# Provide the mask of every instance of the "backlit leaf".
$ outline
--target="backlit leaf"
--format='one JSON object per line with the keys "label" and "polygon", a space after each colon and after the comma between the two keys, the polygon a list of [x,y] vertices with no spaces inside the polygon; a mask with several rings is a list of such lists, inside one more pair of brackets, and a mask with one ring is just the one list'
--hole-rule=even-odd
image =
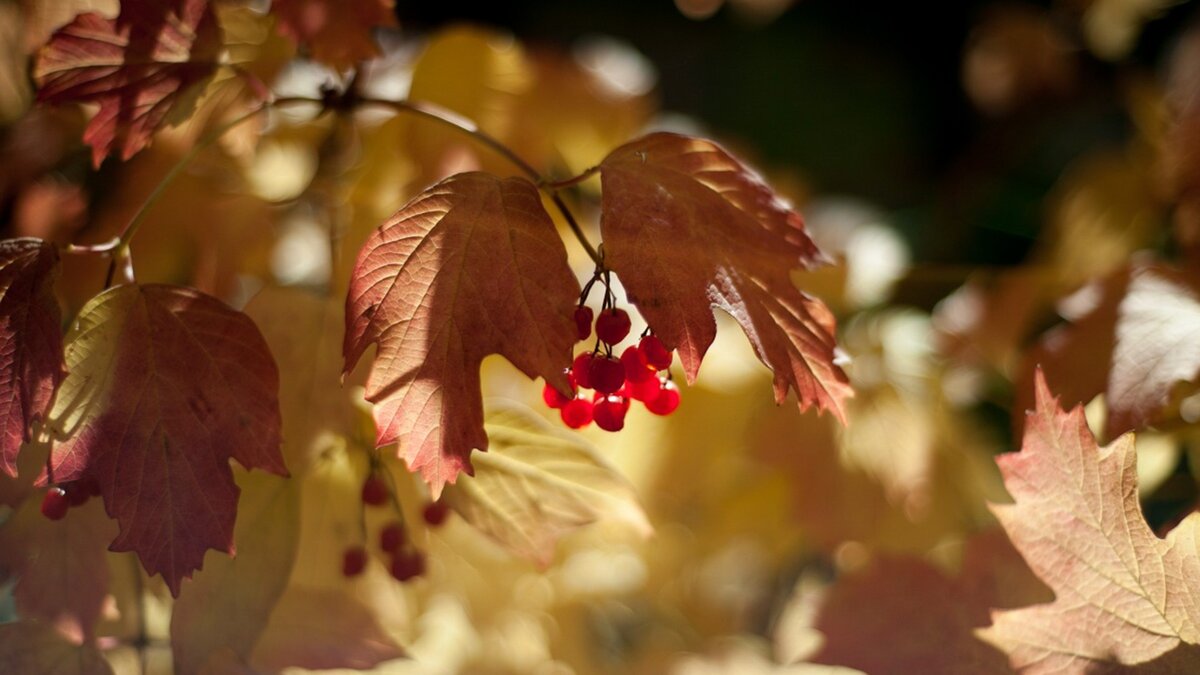
{"label": "backlit leaf", "polygon": [[552,561],[557,540],[573,530],[607,517],[625,522],[644,535],[652,530],[636,500],[632,485],[591,446],[576,435],[555,429],[524,407],[493,400],[485,417],[485,428],[491,444],[489,451],[473,457],[476,473],[447,488],[443,497],[466,521],[516,555],[526,558],[545,568]]}
{"label": "backlit leaf", "polygon": [[345,371],[351,370],[369,344],[379,345],[365,393],[374,406],[378,447],[399,441],[399,451],[412,471],[420,471],[435,496],[462,471],[471,472],[469,456],[472,449],[487,450],[479,371],[484,356],[500,353],[531,378],[542,377],[564,391],[568,390],[565,373],[576,334],[569,314],[580,290],[566,263],[566,251],[540,201],[536,188],[523,178],[501,179],[482,173],[458,174],[429,188],[408,203],[366,241],[354,269],[346,306]]}
{"label": "backlit leaf", "polygon": [[182,578],[201,566],[206,548],[233,553],[233,529],[238,493],[228,460],[232,458],[248,468],[260,468],[285,476],[287,472],[280,451],[277,369],[255,324],[244,315],[195,290],[161,285],[115,287],[95,297],[81,312],[66,339],[66,359],[70,373],[63,383],[49,417],[56,442],[49,468],[51,482],[61,483],[92,475],[100,484],[107,511],[120,522],[120,533],[110,548],[115,551],[135,550],[149,573],[162,573],[173,594],[178,594]]}
{"label": "backlit leaf", "polygon": [[835,364],[834,318],[822,302],[797,290],[789,276],[791,269],[819,266],[825,259],[805,231],[802,220],[751,171],[711,141],[667,133],[654,133],[614,150],[602,163],[602,229],[607,264],[619,275],[633,302],[658,336],[669,346],[677,347],[689,384],[695,380],[702,358],[717,334],[712,309],[723,309],[739,322],[759,357],[775,374],[775,398],[782,403],[790,387],[796,391],[802,410],[814,405],[844,419],[844,400],[853,394],[840,367]]}
{"label": "backlit leaf", "polygon": [[148,144],[152,135],[173,111],[178,114],[185,103],[185,93],[215,71],[221,46],[220,32],[207,0],[124,0],[116,20],[93,13],[84,13],[56,32],[39,55],[33,73],[38,86],[38,101],[46,103],[97,103],[100,108],[84,132],[84,141],[93,147],[93,164],[98,167],[109,154],[115,152],[125,161]]}
{"label": "backlit leaf", "polygon": [[299,43],[308,45],[314,58],[340,70],[347,68],[362,60],[378,55],[379,51],[370,30],[377,26],[394,26],[393,0],[272,0],[271,11],[279,18],[279,31]]}
{"label": "backlit leaf", "polygon": [[58,271],[58,253],[52,245],[36,239],[25,238],[0,241],[0,470],[16,477],[18,454],[23,442],[30,440],[30,425],[48,412],[54,390],[64,376],[59,309],[51,286]]}
{"label": "backlit leaf", "polygon": [[1055,592],[1055,602],[1008,611],[993,612],[993,626],[981,634],[1008,653],[1013,667],[1027,673],[1104,672],[1149,661],[1177,649],[1189,650],[1195,659],[1200,638],[1200,591],[1194,581],[1200,577],[1200,515],[1191,514],[1162,540],[1155,536],[1144,519],[1138,497],[1135,446],[1131,435],[1122,436],[1106,447],[1098,447],[1079,407],[1065,413],[1038,375],[1036,409],[1029,413],[1021,452],[1002,455],[997,460],[1014,503],[993,505],[993,511],[1031,568]]}

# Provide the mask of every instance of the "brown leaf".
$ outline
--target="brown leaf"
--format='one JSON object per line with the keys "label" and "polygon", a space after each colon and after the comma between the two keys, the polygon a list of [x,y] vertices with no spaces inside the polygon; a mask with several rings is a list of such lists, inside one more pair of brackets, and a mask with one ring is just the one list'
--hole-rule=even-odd
{"label": "brown leaf", "polygon": [[115,551],[135,550],[149,573],[162,573],[173,594],[178,594],[182,578],[201,566],[206,548],[233,553],[233,529],[238,493],[228,460],[234,458],[244,466],[287,475],[280,451],[277,369],[261,336],[251,320],[211,297],[190,289],[159,285],[115,287],[96,297],[82,310],[66,340],[66,358],[69,370],[49,417],[54,440],[49,478],[58,484],[90,475],[99,482],[108,512],[120,521],[121,531],[111,548]]}
{"label": "brown leaf", "polygon": [[272,0],[271,11],[279,18],[279,32],[297,42],[309,45],[313,58],[342,71],[360,61],[379,55],[379,50],[370,32],[375,26],[394,26],[393,0]]}
{"label": "brown leaf", "polygon": [[153,132],[173,113],[178,114],[187,104],[185,96],[191,87],[203,81],[216,70],[221,44],[220,32],[207,0],[125,0],[115,21],[94,13],[84,13],[57,31],[39,55],[33,73],[39,88],[38,101],[46,103],[97,103],[101,107],[84,132],[84,141],[93,146],[93,162],[96,167],[115,150],[124,161],[149,144]]}
{"label": "brown leaf", "polygon": [[1016,610],[993,612],[994,625],[980,634],[1009,653],[1011,664],[1023,673],[1108,672],[1150,661],[1179,648],[1195,648],[1200,642],[1200,595],[1194,580],[1200,577],[1200,515],[1191,514],[1162,540],[1155,536],[1143,518],[1137,492],[1136,455],[1132,436],[1126,434],[1104,448],[1098,447],[1079,407],[1064,413],[1041,376],[1037,377],[1037,408],[1029,414],[1021,451],[1000,456],[997,460],[1015,504],[993,504],[993,511],[1031,568],[1055,592],[1055,602]]}
{"label": "brown leaf", "polygon": [[742,327],[760,359],[775,372],[775,399],[782,403],[790,387],[796,391],[802,410],[814,405],[844,420],[844,401],[853,394],[841,369],[835,362],[834,318],[822,302],[799,291],[789,277],[791,269],[815,267],[825,258],[805,232],[800,216],[789,208],[751,171],[711,141],[657,132],[614,150],[602,163],[602,229],[607,264],[619,275],[631,299],[663,342],[678,349],[689,383],[694,382],[702,359],[716,335],[713,307],[730,313]]}
{"label": "brown leaf", "polygon": [[48,412],[54,392],[64,375],[59,308],[53,292],[53,282],[58,273],[58,252],[52,245],[37,239],[24,238],[0,241],[0,469],[14,478],[17,474],[17,459],[22,443],[30,440],[30,425]]}
{"label": "brown leaf", "polygon": [[460,471],[471,472],[469,456],[472,449],[487,450],[478,368],[487,354],[502,354],[530,378],[542,377],[566,392],[565,370],[576,335],[570,316],[580,288],[566,263],[566,251],[540,201],[536,188],[523,178],[500,179],[480,172],[455,175],[419,194],[368,239],[357,260],[346,305],[345,372],[349,372],[370,344],[379,345],[365,393],[374,406],[378,447],[399,441],[399,451],[412,471],[420,471],[436,498],[446,482],[454,482]]}

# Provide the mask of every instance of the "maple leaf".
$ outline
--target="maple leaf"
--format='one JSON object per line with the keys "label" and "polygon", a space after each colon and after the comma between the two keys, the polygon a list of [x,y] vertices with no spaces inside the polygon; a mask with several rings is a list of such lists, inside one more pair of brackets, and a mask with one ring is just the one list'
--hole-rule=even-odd
{"label": "maple leaf", "polygon": [[117,152],[124,161],[149,144],[153,132],[173,113],[179,114],[186,109],[188,91],[215,72],[222,43],[219,28],[207,0],[124,0],[116,20],[94,13],[84,13],[54,33],[49,43],[40,51],[33,72],[38,88],[38,101],[46,103],[97,103],[100,108],[85,130],[84,141],[93,147],[93,163],[97,168],[110,153]]}
{"label": "maple leaf", "polygon": [[50,479],[61,484],[89,474],[99,482],[108,513],[119,520],[120,532],[110,550],[136,551],[149,573],[162,573],[173,594],[178,595],[182,578],[201,566],[206,548],[233,553],[233,529],[238,493],[228,460],[282,475],[287,473],[280,451],[278,392],[278,373],[264,340],[250,319],[213,298],[191,289],[161,285],[126,285],[103,292],[82,309],[66,340],[66,359],[69,369],[49,417],[54,440],[49,470]]}
{"label": "maple leaf", "polygon": [[822,302],[799,291],[789,277],[792,268],[812,268],[825,260],[805,231],[802,220],[751,171],[711,141],[667,133],[654,133],[626,144],[610,153],[601,164],[602,186],[601,224],[607,265],[619,275],[630,297],[655,333],[669,346],[677,348],[689,383],[694,382],[702,359],[716,335],[713,308],[724,310],[739,322],[760,360],[774,371],[775,398],[782,403],[790,387],[797,392],[802,410],[814,405],[845,420],[844,401],[853,394],[843,371],[835,362],[835,318]]}
{"label": "maple leaf", "polygon": [[112,669],[99,651],[88,645],[78,646],[70,642],[51,626],[31,621],[0,624],[0,673],[35,673],[41,675],[113,675]]}
{"label": "maple leaf", "polygon": [[363,245],[353,272],[346,306],[345,371],[349,373],[370,343],[379,347],[367,384],[366,398],[374,405],[378,447],[399,441],[399,452],[412,471],[420,471],[435,496],[462,471],[472,472],[468,454],[474,449],[487,450],[479,369],[484,356],[500,353],[529,377],[542,377],[564,392],[569,390],[564,371],[576,338],[571,313],[580,289],[567,264],[566,251],[532,183],[520,178],[501,179],[481,172],[455,175],[423,191],[380,227]]}
{"label": "maple leaf", "polygon": [[58,254],[53,246],[39,239],[24,238],[0,241],[0,470],[15,477],[17,473],[17,459],[22,443],[30,440],[30,427],[34,421],[47,413],[56,387],[64,376],[59,308],[51,287],[58,272]]}
{"label": "maple leaf", "polygon": [[597,450],[574,434],[557,430],[526,408],[501,401],[491,401],[484,423],[493,449],[474,458],[477,473],[447,487],[442,498],[469,523],[513,553],[546,568],[552,561],[556,542],[567,533],[606,517],[625,522],[644,536],[653,531],[637,503],[632,486]]}
{"label": "maple leaf", "polygon": [[[1036,378],[1036,408],[1029,413],[1021,452],[1002,455],[997,460],[1014,504],[992,504],[993,511],[1031,568],[1055,593],[1055,602],[1014,610],[993,612],[993,626],[981,632],[983,637],[1008,652],[1012,666],[1025,673],[1082,672],[1144,663],[1181,649],[1196,659],[1200,633],[1200,590],[1194,582],[1200,575],[1200,514],[1192,513],[1162,540],[1155,536],[1142,515],[1137,488],[1137,457],[1132,435],[1124,435],[1101,449],[1089,430],[1080,406],[1064,413],[1040,373]],[[1146,672],[1165,672],[1153,667]]]}
{"label": "maple leaf", "polygon": [[297,42],[309,45],[313,58],[340,70],[353,66],[358,62],[379,55],[379,50],[371,34],[371,29],[377,26],[395,26],[392,0],[273,0],[271,10],[279,18],[279,32]]}

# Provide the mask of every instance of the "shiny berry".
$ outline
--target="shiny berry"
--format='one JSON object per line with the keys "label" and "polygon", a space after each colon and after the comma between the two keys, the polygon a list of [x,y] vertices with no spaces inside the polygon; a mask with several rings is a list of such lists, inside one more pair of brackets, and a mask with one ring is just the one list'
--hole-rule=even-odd
{"label": "shiny berry", "polygon": [[344,577],[353,577],[359,575],[364,571],[367,561],[367,553],[363,547],[359,546],[353,546],[348,548],[343,552],[342,567],[342,573]]}
{"label": "shiny berry", "polygon": [[590,307],[582,306],[576,309],[573,316],[577,331],[577,337],[580,341],[585,340],[590,336],[593,317],[593,312]]}
{"label": "shiny berry", "polygon": [[570,373],[574,379],[577,386],[581,388],[591,388],[590,375],[590,367],[593,360],[593,354],[589,352],[585,352],[578,355],[573,361]]}
{"label": "shiny berry", "polygon": [[556,389],[551,384],[547,383],[543,387],[542,397],[545,404],[552,409],[558,409],[571,400],[571,397],[565,396]]}
{"label": "shiny berry", "polygon": [[425,556],[419,551],[402,552],[395,553],[390,568],[390,573],[396,580],[404,582],[425,574]]}
{"label": "shiny berry", "polygon": [[640,340],[638,347],[639,351],[643,354],[650,367],[657,371],[665,370],[669,368],[673,360],[673,356],[671,351],[667,350],[659,338],[653,335],[648,335]]}
{"label": "shiny berry", "polygon": [[608,394],[617,392],[625,382],[626,374],[625,368],[620,361],[612,358],[593,358],[589,370],[590,387],[598,392]]}
{"label": "shiny berry", "polygon": [[649,365],[643,352],[636,346],[630,346],[623,351],[620,359],[624,368],[626,381],[633,383],[642,382],[654,378],[655,370]]}
{"label": "shiny berry", "polygon": [[569,402],[560,409],[560,415],[562,420],[569,428],[576,429],[582,428],[591,422],[593,418],[593,406],[592,402],[582,397],[577,397]]}
{"label": "shiny berry", "polygon": [[388,490],[382,479],[377,475],[373,473],[367,477],[362,486],[361,497],[364,504],[372,506],[382,506],[387,502],[388,496]]}
{"label": "shiny berry", "polygon": [[594,404],[594,419],[597,426],[604,430],[613,432],[623,429],[625,416],[629,406],[629,402],[626,398],[613,395],[607,395]]}
{"label": "shiny berry", "polygon": [[403,524],[398,521],[393,521],[385,526],[380,532],[379,538],[381,550],[385,552],[395,552],[400,548],[404,540],[404,529]]}
{"label": "shiny berry", "polygon": [[630,317],[623,309],[613,308],[607,310],[603,310],[597,318],[595,325],[597,337],[602,341],[609,344],[616,344],[620,342],[628,335],[631,325]]}
{"label": "shiny berry", "polygon": [[658,396],[661,391],[661,382],[657,377],[652,377],[640,382],[630,382],[626,385],[629,398],[645,402]]}
{"label": "shiny berry", "polygon": [[671,380],[662,380],[660,390],[658,395],[650,399],[645,400],[646,408],[651,412],[658,415],[668,415],[675,411],[678,407],[680,402],[680,393],[677,386]]}
{"label": "shiny berry", "polygon": [[445,521],[449,513],[449,506],[444,502],[438,501],[434,501],[428,503],[424,508],[422,514],[423,518],[427,524],[433,527],[441,526]]}
{"label": "shiny berry", "polygon": [[64,490],[58,487],[52,487],[45,493],[41,506],[41,512],[48,519],[57,521],[62,519],[66,514],[70,506],[70,502]]}

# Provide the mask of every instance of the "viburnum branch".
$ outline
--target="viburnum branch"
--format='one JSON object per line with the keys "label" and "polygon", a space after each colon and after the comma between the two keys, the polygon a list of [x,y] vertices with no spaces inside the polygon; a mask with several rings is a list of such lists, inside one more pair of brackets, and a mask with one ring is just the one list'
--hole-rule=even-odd
{"label": "viburnum branch", "polygon": [[407,112],[442,124],[468,135],[506,159],[520,170],[546,193],[564,218],[576,239],[594,262],[598,265],[603,265],[602,258],[597,250],[587,238],[565,202],[554,191],[557,184],[545,181],[536,169],[503,143],[482,131],[470,120],[442,107],[427,102],[370,98],[355,98],[351,94],[349,105],[356,103],[384,106],[400,112]]}

